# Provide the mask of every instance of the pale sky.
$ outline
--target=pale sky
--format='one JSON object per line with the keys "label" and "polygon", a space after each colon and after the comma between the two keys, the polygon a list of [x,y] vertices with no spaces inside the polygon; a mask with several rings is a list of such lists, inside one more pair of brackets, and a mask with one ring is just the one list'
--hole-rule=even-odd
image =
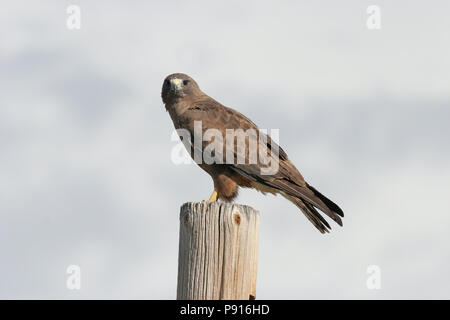
{"label": "pale sky", "polygon": [[[2,2],[0,17],[0,253],[0,298],[109,299],[113,298],[174,299],[176,294],[179,207],[185,202],[208,199],[213,187],[210,177],[195,165],[176,165],[171,162],[173,125],[159,97],[164,76],[178,71],[191,75],[208,95],[248,116],[263,129],[280,128],[280,144],[309,183],[339,204],[345,212],[343,229],[334,224],[330,235],[321,235],[294,205],[280,197],[264,196],[252,190],[242,190],[236,202],[249,205],[261,212],[257,299],[337,299],[450,298],[450,211],[448,204],[450,173],[450,89],[450,2],[446,1],[288,1],[166,1],[158,3],[151,1],[83,1]],[[80,291],[66,289],[66,267],[79,264],[82,274]],[[66,8],[73,3],[81,8],[81,30],[68,30]],[[375,4],[381,8],[381,30],[368,30],[366,7]],[[369,290],[366,284],[369,265],[378,265],[381,272],[381,289]]]}

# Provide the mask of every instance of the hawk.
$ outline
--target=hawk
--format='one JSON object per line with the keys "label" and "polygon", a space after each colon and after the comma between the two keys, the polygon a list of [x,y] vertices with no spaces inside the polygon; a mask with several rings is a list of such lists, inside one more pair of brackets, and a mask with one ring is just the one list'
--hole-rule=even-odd
{"label": "hawk", "polygon": [[[275,143],[269,136],[264,133],[249,119],[237,111],[221,104],[203,92],[198,85],[196,81],[186,74],[176,73],[166,77],[163,83],[161,96],[166,109],[169,113],[175,127],[190,133],[188,141],[183,141],[193,159],[196,151],[204,152],[208,145],[208,139],[201,139],[199,144],[196,140],[196,122],[201,124],[201,132],[202,136],[209,130],[222,134],[222,147],[214,148],[214,159],[224,158],[226,152],[231,152],[231,161],[217,161],[212,163],[205,161],[196,161],[200,167],[210,175],[214,184],[214,190],[208,201],[231,201],[237,196],[239,187],[252,188],[264,193],[280,194],[297,206],[314,226],[322,233],[330,232],[331,226],[319,212],[319,210],[335,221],[338,225],[342,226],[343,211],[332,201],[306,182],[301,174],[290,160],[284,150]],[[276,165],[277,170],[268,174],[262,171],[268,166],[267,162],[257,161],[236,161],[240,154],[249,157],[251,146],[256,147],[260,150],[267,150],[265,154],[272,163]],[[234,145],[239,135],[229,136],[229,130],[240,130],[241,133],[250,129],[258,132],[258,136],[250,135],[245,138],[244,150],[239,144],[236,149]],[[224,148],[232,145],[231,151]]]}

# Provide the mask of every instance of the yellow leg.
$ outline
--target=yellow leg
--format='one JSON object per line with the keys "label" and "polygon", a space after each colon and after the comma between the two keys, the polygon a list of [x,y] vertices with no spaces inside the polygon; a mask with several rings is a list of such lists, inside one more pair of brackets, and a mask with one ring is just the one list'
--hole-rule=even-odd
{"label": "yellow leg", "polygon": [[214,190],[208,201],[211,202],[217,201],[218,199],[218,194],[216,190],[214,188]]}

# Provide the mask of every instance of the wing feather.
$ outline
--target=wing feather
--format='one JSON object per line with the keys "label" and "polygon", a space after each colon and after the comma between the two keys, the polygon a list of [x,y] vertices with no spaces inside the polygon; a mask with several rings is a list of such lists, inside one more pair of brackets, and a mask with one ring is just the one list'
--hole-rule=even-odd
{"label": "wing feather", "polygon": [[[256,143],[259,149],[265,147],[269,152],[270,161],[277,161],[279,170],[276,173],[269,175],[262,174],[263,164],[259,163],[253,164],[239,164],[236,162],[238,149],[234,150],[234,163],[227,164],[231,170],[254,182],[270,187],[298,200],[294,202],[305,214],[308,218],[321,232],[329,226],[324,218],[317,212],[316,208],[322,211],[337,223],[342,226],[342,219],[338,216],[343,216],[343,212],[337,205],[317,191],[316,189],[307,184],[303,177],[294,165],[292,164],[284,150],[270,138],[270,136],[265,135],[265,145],[262,145],[264,141],[253,136],[248,139],[259,139]],[[222,133],[222,137],[226,138],[226,129],[241,129],[245,131],[249,129],[253,129],[259,132],[259,128],[249,119],[237,111],[222,105],[218,102],[208,96],[204,96],[199,100],[193,101],[188,109],[181,115],[179,119],[181,127],[190,130],[192,139],[194,138],[194,120],[202,121],[202,134],[209,129],[217,129]],[[218,156],[225,160],[225,151],[226,141],[224,141],[224,149],[220,150],[216,150]],[[209,143],[209,141],[202,141],[202,150],[197,150],[202,152]],[[250,140],[246,141],[246,155],[248,160],[248,147]],[[195,145],[192,140],[191,152],[195,151]]]}

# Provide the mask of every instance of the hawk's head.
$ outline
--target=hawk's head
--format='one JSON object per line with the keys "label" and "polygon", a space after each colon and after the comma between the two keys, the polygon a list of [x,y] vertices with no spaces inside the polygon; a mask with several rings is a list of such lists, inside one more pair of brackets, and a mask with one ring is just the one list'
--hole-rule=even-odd
{"label": "hawk's head", "polygon": [[196,94],[201,92],[198,85],[192,78],[185,74],[180,73],[176,73],[170,75],[165,78],[162,89],[162,93],[161,95],[164,103],[172,102],[191,94]]}

